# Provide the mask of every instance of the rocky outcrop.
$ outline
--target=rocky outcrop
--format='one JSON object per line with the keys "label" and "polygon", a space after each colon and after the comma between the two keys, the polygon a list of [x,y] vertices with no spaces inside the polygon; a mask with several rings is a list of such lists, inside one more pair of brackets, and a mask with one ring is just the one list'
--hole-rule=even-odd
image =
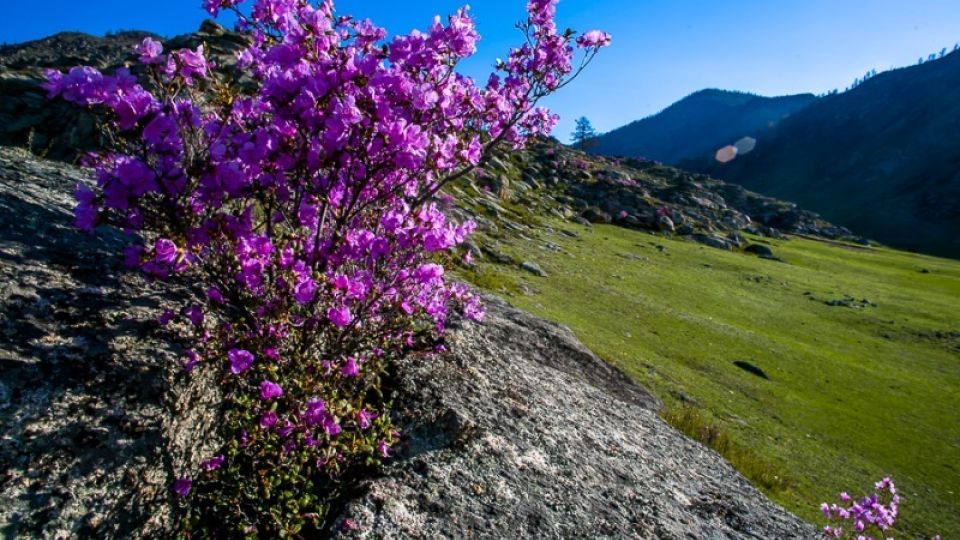
{"label": "rocky outcrop", "polygon": [[[346,537],[538,537],[781,538],[813,536],[813,529],[763,497],[717,455],[673,430],[656,415],[657,401],[617,369],[593,356],[568,330],[512,308],[490,296],[486,324],[456,324],[448,339],[450,355],[408,358],[400,368],[394,397],[405,438],[396,459],[345,503],[338,530]],[[169,484],[176,475],[192,472],[216,443],[218,394],[211,379],[182,372],[174,332],[157,326],[155,316],[188,290],[172,285],[149,284],[123,270],[116,252],[126,239],[106,227],[93,237],[70,228],[71,189],[86,178],[84,170],[35,158],[24,150],[0,148],[0,431],[0,533],[7,537],[168,537],[178,514]]]}
{"label": "rocky outcrop", "polygon": [[770,502],[716,454],[672,429],[656,413],[657,402],[625,375],[587,350],[568,329],[541,320],[488,296],[485,324],[466,323],[452,331],[449,356],[408,358],[397,382],[406,438],[398,456],[380,478],[369,481],[363,494],[347,504],[337,527],[344,538],[816,538],[814,529]]}
{"label": "rocky outcrop", "polygon": [[158,537],[171,528],[174,516],[170,483],[174,475],[195,468],[215,439],[217,392],[209,378],[185,376],[171,334],[159,328],[154,318],[168,303],[187,291],[148,284],[124,271],[117,254],[125,243],[119,232],[105,229],[93,237],[71,228],[72,188],[87,177],[83,170],[57,163],[37,160],[25,151],[0,147],[0,434],[0,535],[6,538]]}
{"label": "rocky outcrop", "polygon": [[[129,67],[137,74],[135,47],[146,37],[160,38],[148,32],[130,31],[100,37],[74,32],[60,33],[43,39],[20,44],[0,46],[0,145],[26,147],[39,156],[73,163],[83,153],[100,149],[102,130],[98,127],[95,116],[78,107],[60,100],[48,101],[43,86],[45,68],[64,70],[80,65],[89,65],[109,73],[120,67]],[[229,32],[212,21],[205,21],[196,33],[183,35],[164,41],[167,49],[205,45],[205,50],[215,64],[227,71],[245,42],[241,35]]]}

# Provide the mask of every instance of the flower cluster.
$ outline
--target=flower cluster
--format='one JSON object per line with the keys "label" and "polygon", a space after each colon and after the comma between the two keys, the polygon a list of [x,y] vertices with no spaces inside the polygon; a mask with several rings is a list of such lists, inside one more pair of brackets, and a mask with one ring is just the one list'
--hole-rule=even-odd
{"label": "flower cluster", "polygon": [[824,516],[831,521],[831,525],[825,526],[824,531],[828,537],[839,538],[854,538],[858,540],[870,540],[887,538],[890,530],[894,525],[899,512],[900,499],[893,481],[889,477],[875,483],[875,492],[855,501],[845,492],[839,494],[840,504],[822,503],[820,509]]}
{"label": "flower cluster", "polygon": [[[331,0],[256,0],[245,12],[239,0],[204,0],[210,14],[232,9],[251,44],[236,57],[236,70],[217,70],[204,49],[164,51],[163,44],[148,38],[136,49],[143,69],[103,73],[88,67],[48,72],[48,94],[103,113],[115,145],[86,162],[96,170],[96,188],[77,187],[76,226],[89,231],[104,223],[116,224],[137,239],[125,252],[127,264],[158,280],[185,274],[206,292],[204,302],[161,315],[164,324],[179,318],[190,333],[184,368],[217,370],[226,396],[223,447],[205,461],[196,478],[185,471],[173,484],[174,492],[191,500],[187,530],[216,529],[229,522],[237,534],[288,535],[323,524],[325,506],[345,474],[389,456],[398,439],[381,388],[391,362],[413,348],[436,346],[451,308],[458,305],[468,318],[481,319],[484,309],[467,287],[449,279],[439,261],[463,242],[475,224],[449,222],[436,200],[442,186],[477,169],[497,146],[522,146],[528,138],[549,133],[557,118],[536,104],[571,80],[610,39],[600,32],[558,34],[554,18],[556,0],[529,0],[522,47],[514,48],[482,86],[456,72],[457,63],[474,53],[479,38],[467,7],[423,30],[386,40],[386,31],[367,21],[336,15]],[[578,68],[574,68],[575,45],[583,50]]]}

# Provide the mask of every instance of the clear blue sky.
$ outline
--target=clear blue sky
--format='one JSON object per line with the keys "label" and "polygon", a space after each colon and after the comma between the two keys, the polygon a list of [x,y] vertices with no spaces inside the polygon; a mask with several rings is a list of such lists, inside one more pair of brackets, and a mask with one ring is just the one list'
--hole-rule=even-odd
{"label": "clear blue sky", "polygon": [[[583,31],[598,27],[613,33],[614,41],[582,78],[547,103],[564,118],[555,135],[566,140],[576,117],[586,115],[598,130],[605,131],[658,111],[691,92],[708,87],[743,90],[768,95],[808,92],[820,93],[843,87],[870,69],[881,70],[916,63],[918,58],[960,41],[960,0],[561,0],[559,10],[560,24]],[[136,0],[48,0],[40,4],[21,0],[10,0],[0,21],[0,42],[21,42],[68,29],[97,34],[120,29],[145,29],[169,36],[194,30],[205,16],[197,0],[140,1]],[[464,66],[469,74],[479,76],[516,41],[512,24],[523,17],[525,0],[475,0],[471,3],[483,40],[477,57]],[[425,27],[435,13],[446,14],[463,4],[465,0],[338,0],[338,11],[371,18],[394,34]]]}

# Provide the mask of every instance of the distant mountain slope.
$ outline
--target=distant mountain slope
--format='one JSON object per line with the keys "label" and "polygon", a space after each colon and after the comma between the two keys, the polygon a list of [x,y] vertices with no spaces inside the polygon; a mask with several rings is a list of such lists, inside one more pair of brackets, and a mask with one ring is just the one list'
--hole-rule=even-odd
{"label": "distant mountain slope", "polygon": [[754,151],[726,164],[715,162],[707,151],[699,159],[681,164],[776,197],[785,198],[822,214],[827,219],[892,245],[960,258],[960,64],[960,54],[954,53],[935,61],[880,74],[847,93],[825,97],[783,122],[766,137],[760,137]]}
{"label": "distant mountain slope", "polygon": [[592,152],[600,154],[644,157],[668,163],[674,163],[711,152],[744,136],[762,137],[783,119],[806,107],[818,99],[810,94],[769,98],[745,93],[708,89],[692,94],[657,114],[632,123],[600,136]]}

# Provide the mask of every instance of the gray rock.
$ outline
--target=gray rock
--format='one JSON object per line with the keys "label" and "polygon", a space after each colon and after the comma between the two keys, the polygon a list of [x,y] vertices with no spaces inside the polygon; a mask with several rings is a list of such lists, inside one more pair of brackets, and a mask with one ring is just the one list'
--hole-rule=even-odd
{"label": "gray rock", "polygon": [[150,284],[124,271],[119,251],[126,242],[118,232],[104,228],[91,237],[72,228],[73,185],[88,180],[84,170],[35,159],[25,151],[0,147],[0,356],[0,379],[7,390],[0,421],[0,467],[5,472],[0,485],[0,533],[8,538],[171,537],[176,513],[170,486],[176,474],[193,474],[216,442],[218,396],[211,372],[198,368],[193,376],[185,376],[169,332],[158,328],[154,320],[158,313],[188,293],[182,288]]}
{"label": "gray rock", "polygon": [[675,227],[673,222],[667,215],[663,215],[658,217],[657,223],[660,230],[666,232],[674,232]]}
{"label": "gray rock", "polygon": [[739,248],[743,246],[746,242],[744,238],[739,232],[735,231],[730,231],[726,236],[726,238],[733,247]]}
{"label": "gray rock", "polygon": [[745,252],[754,254],[764,258],[773,258],[774,256],[773,252],[770,247],[762,244],[751,244],[744,248]]}
{"label": "gray rock", "polygon": [[592,227],[592,223],[584,218],[579,216],[574,217],[570,220],[586,227]]}
{"label": "gray rock", "polygon": [[482,252],[488,256],[494,261],[501,264],[512,264],[516,261],[514,258],[492,247],[488,246],[482,246],[481,248]]}
{"label": "gray rock", "polygon": [[610,223],[612,219],[611,215],[596,207],[589,207],[581,213],[581,217],[587,221],[593,223]]}
{"label": "gray rock", "polygon": [[536,263],[528,261],[525,261],[519,266],[524,270],[540,277],[547,277],[547,273]]}
{"label": "gray rock", "polygon": [[816,530],[765,498],[718,455],[674,430],[657,415],[658,402],[621,372],[588,351],[568,330],[510,307],[498,299],[486,297],[487,317],[484,324],[465,323],[455,328],[449,338],[451,356],[409,359],[396,386],[405,438],[397,458],[380,477],[366,482],[364,492],[347,503],[339,521],[353,519],[358,528],[337,533],[346,538],[699,538],[817,538]]}
{"label": "gray rock", "polygon": [[704,234],[694,234],[690,236],[691,240],[714,248],[728,250],[732,248],[730,241],[726,239],[717,236]]}

